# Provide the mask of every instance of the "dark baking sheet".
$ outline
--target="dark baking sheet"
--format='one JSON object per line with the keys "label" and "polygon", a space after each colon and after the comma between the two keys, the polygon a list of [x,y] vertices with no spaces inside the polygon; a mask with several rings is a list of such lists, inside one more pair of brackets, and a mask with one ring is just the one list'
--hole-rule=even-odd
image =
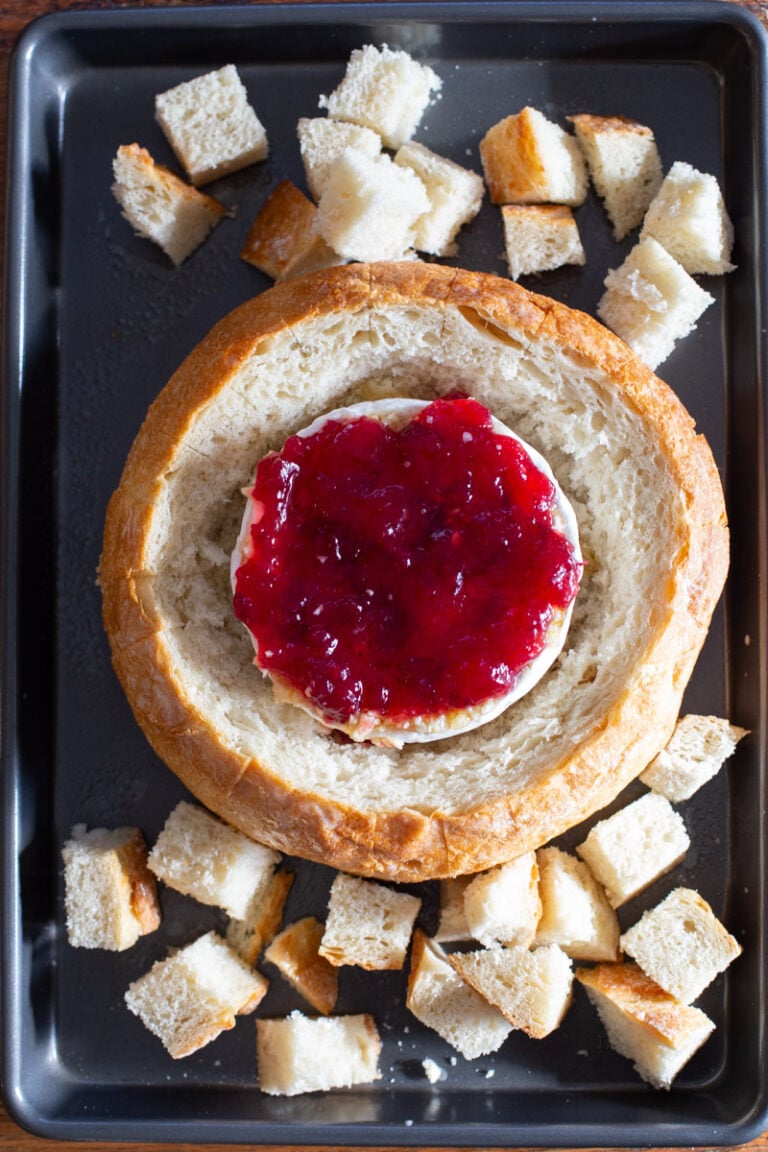
{"label": "dark baking sheet", "polygon": [[[356,1145],[583,1146],[732,1144],[751,1140],[768,1124],[766,1051],[765,548],[765,36],[758,22],[731,4],[539,4],[298,5],[69,13],[45,18],[23,34],[12,73],[2,444],[3,486],[3,1077],[6,1106],[19,1123],[43,1135],[83,1139]],[[580,989],[561,1029],[542,1042],[513,1034],[495,1057],[467,1063],[405,1012],[403,974],[370,975],[343,969],[339,1012],[373,1010],[383,1035],[382,1079],[373,1086],[281,1101],[258,1093],[252,1018],[199,1053],[175,1064],[122,1004],[123,991],[167,949],[220,922],[216,913],[166,891],[162,930],[120,955],[70,949],[63,929],[60,848],[72,825],[139,824],[152,841],[183,789],[148,749],[113,678],[95,578],[105,505],[148,404],[183,357],[223,313],[269,284],[237,256],[248,226],[267,193],[285,176],[303,183],[294,127],[340,79],[350,51],[368,41],[403,47],[434,65],[445,81],[442,99],[428,111],[416,138],[479,171],[477,145],[487,126],[529,102],[557,120],[577,111],[627,114],[653,126],[666,169],[677,158],[720,176],[736,229],[736,273],[703,282],[718,300],[661,369],[711,441],[725,479],[733,533],[733,574],[686,698],[686,709],[726,714],[752,731],[724,773],[681,808],[693,842],[685,863],[621,913],[626,924],[678,882],[698,887],[744,946],[744,955],[700,1000],[719,1027],[667,1093],[651,1091],[609,1047]],[[156,248],[132,235],[109,192],[116,146],[136,140],[166,164],[174,162],[153,116],[154,93],[228,61],[237,65],[271,140],[270,159],[209,189],[238,211],[177,271]],[[589,263],[525,282],[593,313],[606,271],[620,262],[634,237],[618,246],[593,195],[577,213]],[[488,205],[462,236],[457,263],[505,274],[498,211]],[[287,917],[323,910],[331,872],[299,863]],[[276,976],[261,1012],[278,1014],[300,1005]],[[420,1062],[430,1055],[447,1075],[431,1087]]]}

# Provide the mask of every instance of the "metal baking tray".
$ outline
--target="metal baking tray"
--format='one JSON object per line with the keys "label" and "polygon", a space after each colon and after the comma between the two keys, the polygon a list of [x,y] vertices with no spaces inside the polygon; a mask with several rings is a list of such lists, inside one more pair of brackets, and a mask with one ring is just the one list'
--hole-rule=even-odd
{"label": "metal baking tray", "polygon": [[[340,1145],[565,1146],[720,1145],[748,1142],[768,1125],[766,1045],[766,505],[764,388],[766,376],[766,38],[760,23],[733,3],[542,3],[300,4],[80,12],[47,16],[23,33],[13,61],[2,416],[3,1087],[7,1108],[21,1125],[43,1136],[78,1139]],[[60,849],[73,824],[139,824],[151,842],[184,789],[151,751],[134,722],[111,669],[96,578],[105,506],[147,407],[179,362],[219,317],[269,283],[237,256],[249,225],[268,192],[284,177],[304,184],[294,127],[340,79],[350,51],[368,42],[403,47],[438,70],[445,88],[416,133],[427,146],[479,171],[478,142],[491,123],[529,103],[561,122],[570,113],[626,114],[654,128],[665,168],[679,158],[720,177],[736,231],[736,272],[702,281],[717,300],[661,369],[713,446],[725,480],[733,534],[733,572],[685,701],[686,710],[724,714],[752,731],[724,772],[681,808],[693,842],[685,863],[621,913],[625,925],[679,882],[698,887],[743,945],[744,954],[699,1001],[718,1028],[668,1092],[652,1091],[610,1047],[580,988],[561,1029],[539,1043],[514,1032],[495,1057],[468,1063],[408,1014],[404,1006],[405,973],[342,972],[339,1012],[373,1010],[383,1036],[382,1079],[370,1086],[288,1099],[268,1098],[258,1091],[253,1019],[241,1019],[233,1030],[188,1059],[175,1063],[123,1005],[123,990],[156,959],[221,920],[184,897],[165,890],[163,928],[121,955],[75,950],[65,940]],[[118,145],[136,140],[171,167],[175,162],[153,116],[153,94],[224,63],[236,64],[272,142],[268,160],[209,188],[236,211],[180,269],[174,269],[159,250],[132,234],[110,193],[112,159]],[[588,262],[524,282],[593,314],[609,267],[618,266],[635,237],[616,245],[599,202],[593,194],[577,214]],[[498,210],[487,204],[461,237],[456,263],[505,274]],[[298,861],[288,917],[323,912],[331,873]],[[276,975],[260,1013],[279,1014],[301,1005]],[[426,1056],[446,1072],[435,1086],[423,1075]],[[427,922],[435,892],[424,888]]]}

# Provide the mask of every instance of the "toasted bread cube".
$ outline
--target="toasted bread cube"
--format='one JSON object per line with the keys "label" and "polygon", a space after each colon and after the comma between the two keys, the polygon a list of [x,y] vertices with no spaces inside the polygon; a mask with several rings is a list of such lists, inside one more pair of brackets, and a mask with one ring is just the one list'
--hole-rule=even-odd
{"label": "toasted bread cube", "polygon": [[294,988],[320,1013],[327,1015],[333,1011],[338,995],[338,971],[319,951],[325,926],[310,915],[290,925],[275,937],[264,954],[264,960],[275,965]]}
{"label": "toasted bread cube", "polygon": [[277,852],[253,841],[199,806],[182,800],[169,816],[149,856],[148,864],[157,877],[170,887],[205,904],[221,907],[234,919],[246,920],[251,907],[266,889],[281,858]]}
{"label": "toasted bread cube", "polygon": [[581,151],[575,139],[533,107],[525,107],[517,114],[509,116],[491,127],[480,143],[480,153],[491,201],[495,204],[521,204],[554,203],[576,206],[585,200],[588,187],[587,171]]}
{"label": "toasted bread cube", "polygon": [[297,134],[308,187],[315,201],[319,201],[323,192],[328,172],[341,154],[349,148],[360,151],[373,160],[380,154],[382,147],[381,137],[369,128],[326,117],[300,118],[297,125]]}
{"label": "toasted bread cube", "polygon": [[248,965],[255,966],[263,950],[273,939],[281,924],[286,901],[294,879],[294,873],[278,871],[269,878],[266,887],[259,889],[249,908],[245,920],[231,919],[227,927],[226,940],[229,945]]}
{"label": "toasted bread cube", "polygon": [[585,265],[586,258],[573,212],[567,205],[505,205],[501,208],[506,254],[510,277],[516,281],[521,276],[556,269],[565,265]]}
{"label": "toasted bread cube", "polygon": [[664,797],[650,792],[595,825],[583,843],[575,849],[605,889],[612,907],[619,907],[676,865],[684,857],[690,842],[683,820]]}
{"label": "toasted bread cube", "polygon": [[314,230],[317,208],[291,181],[283,181],[274,189],[253,222],[240,253],[241,259],[253,265],[275,280],[289,279],[307,272],[340,264],[342,260],[322,239]]}
{"label": "toasted bread cube", "polygon": [[319,952],[335,966],[356,965],[370,970],[402,968],[415,921],[422,903],[417,897],[394,890],[376,882],[338,872],[331,887],[327,920]]}
{"label": "toasted bread cube", "polygon": [[577,969],[575,975],[596,1008],[612,1047],[621,1055],[632,1061],[640,1076],[657,1088],[668,1089],[680,1070],[714,1030],[715,1024],[700,1010],[679,1003],[645,975],[637,965],[627,962],[619,964],[605,963],[586,969]]}
{"label": "toasted bread cube", "polygon": [[649,236],[636,243],[619,269],[610,270],[605,280],[606,291],[598,304],[598,314],[605,324],[624,340],[649,368],[654,369],[671,354],[676,342],[693,331],[700,316],[715,301],[656,240]]}
{"label": "toasted bread cube", "polygon": [[162,920],[157,896],[155,878],[147,867],[147,847],[139,828],[124,827],[113,830],[98,828],[87,831],[85,825],[76,825],[63,848],[66,924],[68,941],[74,947],[120,951],[128,949],[142,936],[156,929]]}
{"label": "toasted bread cube", "polygon": [[731,724],[725,719],[712,716],[687,715],[680,719],[668,744],[654,759],[640,776],[642,782],[674,803],[688,799],[702,786],[716,775],[727,758],[733,754],[739,741],[748,734],[746,730]]}
{"label": "toasted bread cube", "polygon": [[147,150],[134,143],[119,147],[113,163],[114,181],[112,191],[122,210],[122,214],[138,235],[158,245],[176,266],[189,257],[227,213],[227,209],[213,198],[192,188],[168,169],[156,163]]}
{"label": "toasted bread cube", "polygon": [[439,914],[438,927],[433,939],[438,943],[465,942],[472,939],[467,922],[464,906],[464,894],[473,877],[468,876],[440,880],[439,888]]}
{"label": "toasted bread cube", "polygon": [[464,894],[464,907],[467,924],[472,937],[488,947],[496,943],[530,945],[533,941],[541,911],[541,903],[538,887],[538,869],[535,852],[531,851],[516,859],[476,876],[467,887]]}
{"label": "toasted bread cube", "polygon": [[734,236],[732,223],[726,210],[719,184],[713,175],[700,172],[689,164],[679,161],[673,164],[646,213],[640,238],[654,237],[689,274],[720,274],[732,271],[735,267],[730,261]]}
{"label": "toasted bread cube", "polygon": [[535,945],[558,944],[573,960],[619,960],[619,925],[617,915],[611,907],[605,892],[584,862],[555,846],[538,850],[539,886],[542,909],[536,932]]}
{"label": "toasted bread cube", "polygon": [[644,913],[639,921],[621,935],[622,950],[633,958],[653,981],[683,1004],[689,1004],[696,1000],[707,986],[741,954],[742,949],[717,918],[708,903],[694,890],[680,887],[674,890],[659,904]]}
{"label": "toasted bread cube", "polygon": [[257,1053],[260,1090],[270,1095],[286,1096],[369,1083],[381,1078],[378,1066],[381,1044],[373,1018],[366,1014],[312,1019],[295,1010],[285,1019],[257,1020]]}
{"label": "toasted bread cube", "polygon": [[401,146],[394,158],[395,164],[412,169],[425,186],[429,199],[429,208],[416,222],[413,245],[417,250],[440,256],[455,255],[456,249],[455,239],[460,229],[478,214],[484,193],[484,180],[476,173],[467,169],[415,142],[410,142]]}
{"label": "toasted bread cube", "polygon": [[406,1003],[407,1007],[420,1022],[434,1031],[468,1060],[494,1052],[503,1044],[512,1027],[503,1015],[459,976],[438,944],[418,929],[414,933]]}
{"label": "toasted bread cube", "polygon": [[268,151],[267,133],[249,102],[246,90],[234,65],[226,66],[195,78],[155,96],[155,116],[175,154],[194,185],[198,187],[266,158]]}
{"label": "toasted bread cube", "polygon": [[223,1031],[234,1027],[236,1015],[252,1013],[266,994],[268,982],[250,969],[239,959],[216,933],[210,932],[166,959],[154,964],[150,971],[131,984],[125,995],[126,1005],[161,1042],[174,1059],[185,1057],[212,1041]]}
{"label": "toasted bread cube", "polygon": [[544,1038],[559,1026],[571,1002],[572,980],[571,960],[556,944],[530,949],[520,946],[488,949],[466,953],[454,953],[449,956],[450,963],[467,983],[503,1014],[512,1026],[537,1039]]}
{"label": "toasted bread cube", "polygon": [[367,45],[351,53],[343,80],[330,96],[320,98],[320,107],[326,108],[330,117],[368,127],[379,135],[387,148],[396,149],[412,137],[433,95],[441,91],[442,81],[431,68],[416,61],[405,51]]}
{"label": "toasted bread cube", "polygon": [[580,114],[569,117],[586,160],[595,189],[603,201],[608,216],[613,226],[614,238],[619,241],[641,224],[648,207],[662,184],[662,167],[653,132],[650,128],[623,116],[596,116],[588,114]]}

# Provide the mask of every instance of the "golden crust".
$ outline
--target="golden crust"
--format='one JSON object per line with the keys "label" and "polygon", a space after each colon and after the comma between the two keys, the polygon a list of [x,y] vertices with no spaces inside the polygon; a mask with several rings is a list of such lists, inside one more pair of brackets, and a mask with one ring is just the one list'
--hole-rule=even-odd
{"label": "golden crust", "polygon": [[[635,358],[624,343],[591,318],[497,277],[435,265],[410,262],[340,267],[277,286],[227,315],[186,359],[153,404],[128,457],[121,481],[108,509],[100,573],[104,618],[116,669],[138,721],[155,750],[204,804],[257,840],[284,851],[358,874],[410,881],[475,872],[539,846],[609,803],[667,742],[676,722],[682,693],[706,635],[728,566],[728,538],[722,489],[706,440],[695,434],[692,419],[669,388]],[[196,414],[216,396],[264,339],[289,337],[292,324],[335,311],[344,314],[415,301],[426,308],[458,308],[469,321],[514,341],[507,333],[553,335],[573,355],[608,374],[619,397],[658,433],[659,445],[689,511],[680,565],[655,608],[654,640],[641,665],[584,739],[527,787],[463,812],[365,811],[291,786],[254,760],[226,745],[204,715],[198,715],[171,669],[144,562],[151,512],[162,478]]]}

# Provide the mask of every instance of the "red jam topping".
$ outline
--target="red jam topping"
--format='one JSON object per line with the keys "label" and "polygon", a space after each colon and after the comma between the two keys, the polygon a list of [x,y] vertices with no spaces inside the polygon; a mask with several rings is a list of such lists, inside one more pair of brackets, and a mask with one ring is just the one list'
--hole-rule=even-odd
{"label": "red jam topping", "polygon": [[295,688],[330,723],[345,723],[361,713],[375,713],[391,724],[473,706],[510,692],[520,671],[543,650],[554,613],[566,610],[577,593],[581,565],[568,539],[553,525],[554,487],[514,437],[495,432],[489,412],[473,399],[439,399],[420,410],[405,426],[394,428],[366,415],[329,420],[308,436],[296,435],[259,463],[251,498],[255,502],[250,544],[235,577],[234,611],[256,640],[259,666]]}

